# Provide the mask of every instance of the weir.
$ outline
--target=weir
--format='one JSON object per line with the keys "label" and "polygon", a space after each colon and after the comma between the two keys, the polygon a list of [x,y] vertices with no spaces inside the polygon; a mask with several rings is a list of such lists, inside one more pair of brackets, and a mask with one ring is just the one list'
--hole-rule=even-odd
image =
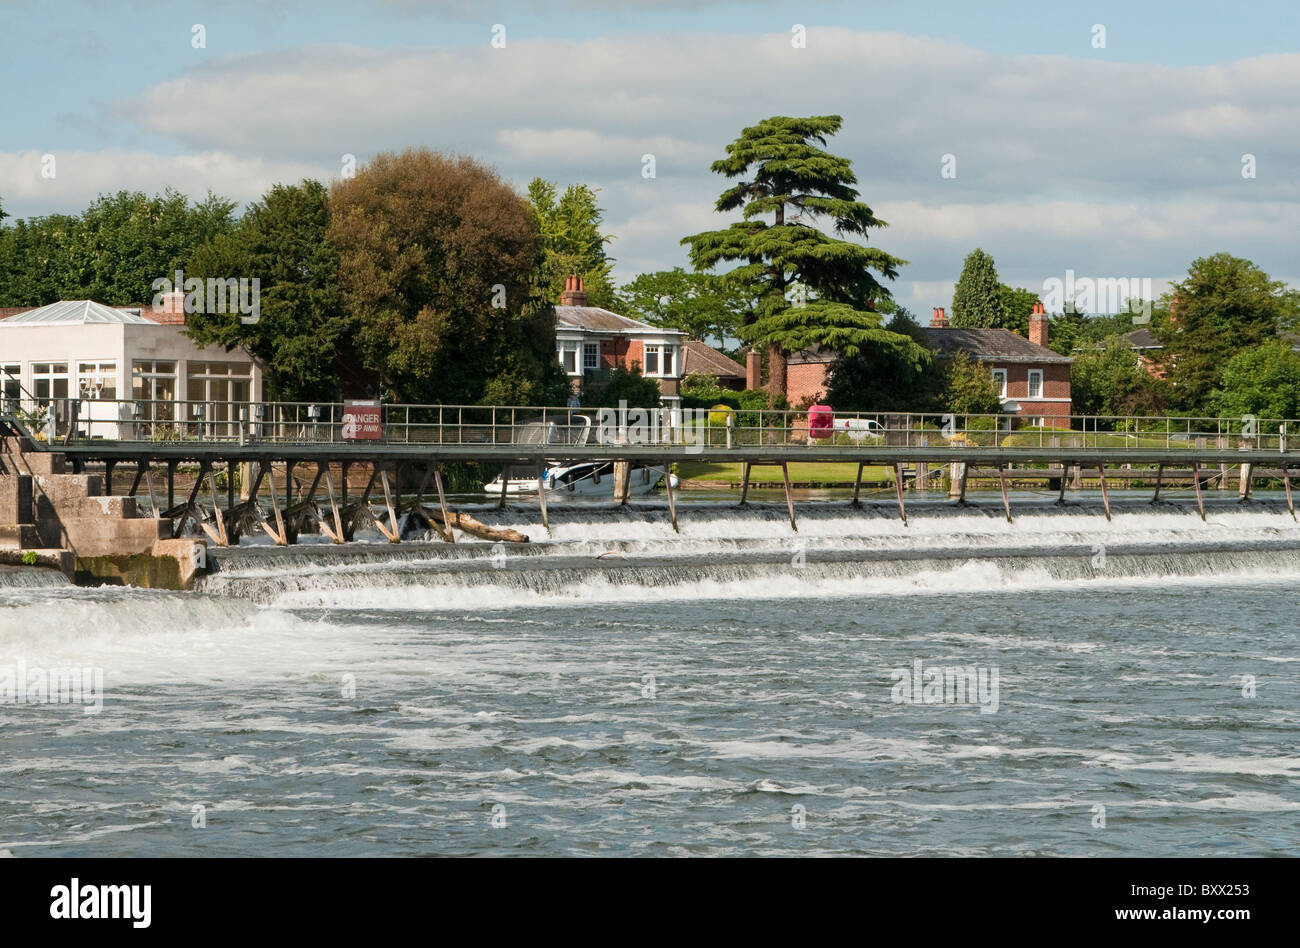
{"label": "weir", "polygon": [[[23,500],[30,471],[79,479],[69,495],[51,481],[41,495],[59,494],[62,518],[112,522],[96,555],[152,555],[159,540],[179,539],[193,525],[217,548],[236,545],[249,528],[265,532],[277,546],[290,546],[311,526],[339,545],[352,540],[359,525],[372,525],[391,543],[400,543],[402,516],[417,516],[450,543],[455,528],[492,541],[526,542],[518,531],[501,531],[448,507],[441,468],[448,463],[473,462],[502,470],[498,510],[504,512],[511,471],[541,475],[551,463],[613,462],[616,490],[636,464],[669,467],[678,461],[740,464],[740,507],[746,507],[753,467],[780,467],[790,531],[798,530],[789,466],[793,463],[845,463],[856,466],[851,505],[859,507],[863,471],[870,466],[891,471],[900,522],[908,525],[904,475],[948,472],[948,496],[963,505],[969,480],[994,470],[1007,522],[1013,522],[1011,484],[1044,482],[1064,504],[1066,489],[1078,489],[1085,471],[1096,471],[1104,516],[1111,519],[1109,480],[1154,481],[1153,504],[1176,482],[1190,479],[1199,516],[1205,519],[1202,467],[1214,468],[1221,488],[1229,468],[1240,470],[1239,498],[1249,504],[1256,480],[1281,481],[1294,520],[1289,468],[1300,462],[1300,448],[1287,445],[1286,420],[1252,420],[1249,428],[1230,419],[1070,418],[1055,428],[1019,428],[1007,417],[900,414],[836,414],[838,434],[814,436],[803,412],[757,411],[727,416],[725,425],[675,409],[646,410],[651,423],[639,427],[593,426],[591,410],[478,406],[385,405],[378,427],[355,424],[346,405],[310,406],[291,403],[193,406],[134,402],[102,415],[123,418],[204,418],[203,424],[134,420],[70,428],[59,443],[29,430],[12,404],[0,414],[6,469],[0,516],[0,545],[67,549],[68,535],[42,536],[35,522],[37,502]],[[425,471],[415,500],[402,500],[400,466]],[[198,469],[187,497],[176,504],[177,472],[188,465]],[[125,497],[111,495],[117,466],[130,464],[133,475]],[[669,523],[679,532],[677,493],[665,479]],[[153,468],[166,469],[166,508],[154,494]],[[551,517],[544,487],[538,493],[542,529],[549,529]],[[422,496],[431,479],[437,488],[438,509],[425,509]],[[349,469],[367,472],[361,492],[349,493]],[[304,465],[314,470],[305,489],[292,473]],[[250,478],[234,500],[239,471]],[[382,513],[372,511],[376,491],[382,492]],[[101,464],[103,475],[86,473]]]}

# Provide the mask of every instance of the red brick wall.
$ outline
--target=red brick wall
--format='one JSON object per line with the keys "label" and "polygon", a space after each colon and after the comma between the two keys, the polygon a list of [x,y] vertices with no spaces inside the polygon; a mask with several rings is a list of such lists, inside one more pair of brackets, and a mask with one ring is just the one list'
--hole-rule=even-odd
{"label": "red brick wall", "polygon": [[[990,367],[1007,370],[1007,397],[1020,403],[1019,417],[1057,417],[1068,416],[1071,412],[1070,401],[1070,365],[1063,363],[1013,363],[993,362]],[[1038,401],[1028,400],[1028,372],[1034,369],[1043,371],[1043,384],[1042,397],[1059,401]]]}
{"label": "red brick wall", "polygon": [[786,396],[792,407],[811,396],[820,401],[824,400],[826,392],[826,381],[829,365],[822,363],[787,364]]}

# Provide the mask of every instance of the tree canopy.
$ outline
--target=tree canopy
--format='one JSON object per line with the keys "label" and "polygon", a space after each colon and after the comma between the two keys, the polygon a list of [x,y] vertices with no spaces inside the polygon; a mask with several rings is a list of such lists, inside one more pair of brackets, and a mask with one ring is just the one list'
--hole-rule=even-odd
{"label": "tree canopy", "polygon": [[[815,343],[848,352],[875,345],[911,346],[907,337],[890,338],[873,309],[890,294],[875,274],[891,281],[905,262],[883,251],[842,237],[866,238],[870,231],[886,226],[859,197],[850,161],[825,150],[826,139],[840,130],[842,118],[833,115],[801,118],[774,116],[744,130],[711,167],[715,173],[740,180],[722,193],[714,207],[722,213],[740,210],[742,219],[725,228],[684,237],[696,270],[711,270],[721,263],[739,264],[729,273],[744,284],[756,304],[739,329],[740,338],[770,351],[769,380],[775,391],[784,391],[786,354]],[[813,225],[825,219],[836,237]]]}
{"label": "tree canopy", "polygon": [[726,348],[727,340],[737,338],[746,317],[753,310],[754,300],[749,294],[749,287],[731,273],[720,274],[691,272],[679,268],[642,274],[620,289],[625,314],[657,326],[681,330],[692,338],[709,341],[721,348]]}
{"label": "tree canopy", "polygon": [[329,226],[328,189],[319,181],[305,180],[296,185],[276,185],[247,210],[232,233],[220,235],[194,252],[186,269],[188,274],[200,278],[256,277],[260,282],[260,321],[244,324],[238,314],[214,314],[197,312],[188,316],[186,331],[199,345],[243,346],[264,363],[267,394],[281,400],[336,399],[344,389],[364,392],[368,376],[353,346],[356,321],[344,313],[338,285],[338,254],[325,237]]}
{"label": "tree canopy", "polygon": [[1194,412],[1206,410],[1222,369],[1234,354],[1274,338],[1278,331],[1292,324],[1300,307],[1300,293],[1271,277],[1251,261],[1221,253],[1194,260],[1185,279],[1174,285],[1164,301],[1167,305],[1151,323],[1152,333],[1165,345],[1161,358],[1170,386],[1170,398],[1176,408]]}
{"label": "tree canopy", "polygon": [[530,404],[563,402],[562,375],[554,355],[554,312],[536,278],[543,248],[534,210],[492,171],[468,157],[452,158],[422,149],[380,154],[352,178],[334,183],[331,193],[328,238],[336,249],[344,312],[355,322],[357,350],[382,394],[406,402]]}
{"label": "tree canopy", "polygon": [[620,302],[614,289],[611,276],[614,260],[606,255],[605,245],[613,241],[613,237],[602,233],[603,211],[597,204],[597,190],[583,184],[571,184],[559,197],[556,183],[539,178],[532,179],[528,187],[528,195],[542,240],[542,254],[539,279],[550,302],[558,303],[565,279],[572,274],[581,274],[590,305],[618,310]]}
{"label": "tree canopy", "polygon": [[1237,418],[1251,413],[1259,418],[1290,419],[1300,418],[1300,355],[1282,340],[1271,340],[1254,347],[1237,352],[1223,367],[1220,386],[1212,393],[1211,403],[1216,413],[1226,417]]}
{"label": "tree canopy", "polygon": [[980,248],[976,248],[965,259],[960,276],[955,285],[952,303],[951,325],[955,328],[997,328],[1005,326],[1007,315],[1003,294],[1004,287],[999,280],[993,258]]}

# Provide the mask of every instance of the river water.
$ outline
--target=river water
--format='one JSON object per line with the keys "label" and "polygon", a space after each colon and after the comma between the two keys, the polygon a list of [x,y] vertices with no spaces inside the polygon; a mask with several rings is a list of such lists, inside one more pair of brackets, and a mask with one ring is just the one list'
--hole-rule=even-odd
{"label": "river water", "polygon": [[1063,508],[1021,497],[1011,524],[991,497],[973,508],[911,503],[906,527],[891,505],[799,504],[796,535],[781,503],[683,502],[676,535],[662,503],[552,508],[549,532],[528,505],[478,516],[529,533],[532,544],[508,548],[479,541],[243,547],[215,555],[217,569],[194,593],[74,588],[51,574],[0,568],[0,700],[5,672],[75,668],[102,673],[102,692],[77,704],[0,703],[0,854],[31,855],[507,855],[845,854],[864,855],[1294,855],[1300,848],[1300,651],[1296,628],[1300,530],[1277,499],[1212,503],[1204,524],[1188,503],[1153,507],[1119,495],[1112,523],[1091,500]]}

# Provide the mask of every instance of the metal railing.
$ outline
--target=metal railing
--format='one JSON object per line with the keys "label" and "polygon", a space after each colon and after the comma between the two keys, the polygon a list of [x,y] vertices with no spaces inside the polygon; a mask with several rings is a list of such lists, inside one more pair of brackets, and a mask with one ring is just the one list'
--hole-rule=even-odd
{"label": "metal railing", "polygon": [[[458,445],[681,445],[700,450],[744,447],[810,445],[850,455],[865,447],[912,448],[921,447],[1105,449],[1109,453],[1206,449],[1294,452],[1300,445],[1289,433],[1300,432],[1300,421],[1292,419],[1156,417],[1152,416],[1074,416],[1047,419],[1044,425],[1031,425],[1017,416],[878,412],[839,412],[832,415],[794,411],[717,408],[598,409],[461,405],[384,404],[352,410],[344,403],[91,399],[36,400],[26,397],[0,407],[0,411],[32,422],[43,410],[64,421],[53,428],[60,439],[72,444],[93,440],[116,441],[310,444],[343,443]],[[380,412],[379,425],[358,424],[359,412]],[[49,440],[50,425],[26,424],[39,438]]]}

